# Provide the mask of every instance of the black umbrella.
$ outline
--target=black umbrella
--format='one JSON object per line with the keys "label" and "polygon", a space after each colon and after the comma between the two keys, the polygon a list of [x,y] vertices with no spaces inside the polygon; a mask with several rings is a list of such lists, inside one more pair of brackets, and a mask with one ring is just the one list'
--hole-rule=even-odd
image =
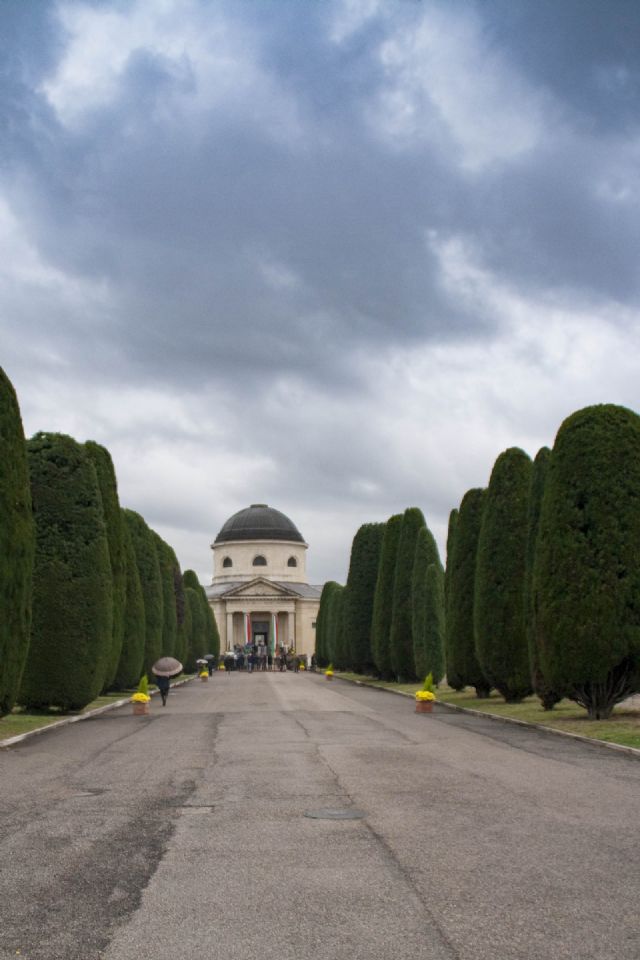
{"label": "black umbrella", "polygon": [[183,671],[183,666],[176,658],[165,656],[156,661],[152,667],[152,672],[157,676],[161,676],[170,678],[178,675]]}
{"label": "black umbrella", "polygon": [[210,653],[204,655],[204,659],[210,661],[208,660],[213,660],[217,658],[212,654]]}

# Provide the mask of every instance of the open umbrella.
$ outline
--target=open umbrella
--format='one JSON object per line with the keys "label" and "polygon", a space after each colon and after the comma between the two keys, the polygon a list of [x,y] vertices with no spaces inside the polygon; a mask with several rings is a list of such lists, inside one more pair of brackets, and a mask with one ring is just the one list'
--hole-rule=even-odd
{"label": "open umbrella", "polygon": [[182,672],[183,666],[178,660],[172,657],[166,656],[156,661],[152,667],[152,671],[156,676],[171,677],[178,675]]}
{"label": "open umbrella", "polygon": [[196,664],[202,665],[206,665],[207,664],[207,660],[202,658],[200,658],[196,660]]}
{"label": "open umbrella", "polygon": [[216,658],[213,654],[209,653],[208,653],[204,655],[204,659],[208,661],[216,659]]}

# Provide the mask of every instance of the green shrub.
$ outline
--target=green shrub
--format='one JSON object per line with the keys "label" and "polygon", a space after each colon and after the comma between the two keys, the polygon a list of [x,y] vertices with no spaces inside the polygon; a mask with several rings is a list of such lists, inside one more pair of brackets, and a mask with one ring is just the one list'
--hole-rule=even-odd
{"label": "green shrub", "polygon": [[475,687],[477,697],[488,697],[492,686],[482,671],[476,653],[474,627],[474,605],[477,550],[485,493],[482,489],[476,488],[466,492],[456,513],[455,535],[449,534],[448,544],[445,633],[446,665],[447,680],[450,686],[459,690],[467,686]]}
{"label": "green shrub", "polygon": [[525,629],[525,576],[528,523],[528,503],[532,464],[528,455],[518,448],[510,448],[497,458],[486,495],[478,541],[475,586],[474,617],[476,652],[483,673],[508,702],[518,702],[532,692],[527,635]]}
{"label": "green shrub", "polygon": [[131,537],[136,559],[144,603],[145,617],[145,645],[143,665],[144,672],[149,673],[154,662],[162,656],[163,628],[164,624],[163,613],[163,590],[159,559],[153,532],[139,514],[126,508],[123,512]]}
{"label": "green shrub", "polygon": [[444,574],[441,566],[437,545],[429,529],[425,526],[418,529],[412,576],[412,630],[414,653],[414,665],[416,676],[420,677],[430,672],[436,675],[436,683],[440,682],[444,673]]}
{"label": "green shrub", "polygon": [[109,550],[112,580],[113,609],[112,618],[112,641],[106,669],[104,689],[108,689],[112,686],[120,659],[123,644],[126,595],[126,566],[124,540],[125,525],[119,502],[116,477],[112,459],[107,449],[91,440],[84,444],[85,451],[95,467],[101,496]]}
{"label": "green shrub", "polygon": [[382,540],[385,528],[384,523],[368,523],[361,526],[353,539],[344,605],[344,630],[350,667],[358,673],[370,673],[374,668],[371,646],[372,618],[374,598]]}
{"label": "green shrub", "polygon": [[420,509],[413,507],[404,511],[398,544],[394,577],[392,611],[390,635],[391,666],[396,679],[401,682],[409,682],[416,679],[414,656],[414,647],[412,631],[412,576],[416,545],[419,529],[425,526],[424,517]]}
{"label": "green shrub", "polygon": [[144,600],[133,543],[128,525],[124,521],[124,545],[126,586],[123,640],[121,653],[113,683],[115,689],[122,690],[134,687],[141,672],[144,660],[146,628]]}
{"label": "green shrub", "polygon": [[33,587],[33,616],[31,642],[19,697],[21,704],[34,708],[59,707],[63,710],[80,709],[97,697],[103,686],[112,648],[112,579],[105,523],[95,467],[82,446],[70,437],[58,434],[38,433],[27,444],[31,478],[33,507],[36,526],[36,545]]}
{"label": "green shrub", "polygon": [[18,401],[12,384],[0,367],[0,716],[10,713],[16,700],[29,647],[32,605],[32,579],[35,543],[35,530],[32,512],[30,483],[25,442]]}
{"label": "green shrub", "polygon": [[393,675],[391,660],[390,638],[393,602],[393,593],[397,553],[403,517],[400,513],[390,517],[385,526],[382,542],[374,599],[372,618],[372,654],[377,673],[384,679],[391,679]]}
{"label": "green shrub", "polygon": [[533,601],[537,647],[544,676],[555,689],[562,690],[587,710],[590,718],[607,719],[615,704],[640,689],[640,418],[629,409],[613,405],[598,405],[580,410],[565,420],[558,432],[549,463],[542,504],[533,573]]}

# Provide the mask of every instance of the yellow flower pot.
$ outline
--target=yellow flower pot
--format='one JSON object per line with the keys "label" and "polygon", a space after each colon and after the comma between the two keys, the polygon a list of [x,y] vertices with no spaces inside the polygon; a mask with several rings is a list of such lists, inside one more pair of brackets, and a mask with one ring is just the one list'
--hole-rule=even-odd
{"label": "yellow flower pot", "polygon": [[132,704],[133,708],[133,714],[138,716],[143,715],[147,715],[150,713],[149,704],[148,702],[138,702],[134,701]]}
{"label": "yellow flower pot", "polygon": [[422,713],[431,713],[433,710],[433,701],[416,701],[415,712]]}

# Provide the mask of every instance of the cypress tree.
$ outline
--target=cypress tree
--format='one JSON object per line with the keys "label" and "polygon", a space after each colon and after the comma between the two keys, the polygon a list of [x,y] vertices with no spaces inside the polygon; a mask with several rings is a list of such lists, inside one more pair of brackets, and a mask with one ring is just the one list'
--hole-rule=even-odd
{"label": "cypress tree", "polygon": [[374,667],[371,649],[371,632],[373,605],[382,540],[385,528],[385,523],[368,523],[361,526],[353,539],[344,606],[344,631],[349,654],[348,658],[352,669],[359,673],[371,673]]}
{"label": "cypress tree", "polygon": [[445,604],[449,591],[450,567],[450,559],[452,555],[456,532],[459,513],[458,508],[451,509],[449,517],[447,538],[446,553],[445,584]]}
{"label": "cypress tree", "polygon": [[106,668],[112,651],[112,581],[107,536],[96,470],[83,447],[70,437],[59,434],[38,433],[27,444],[31,478],[33,507],[36,526],[36,545],[33,585],[33,617],[30,647],[18,700],[25,706],[39,708],[57,706],[64,711],[80,709],[97,697],[103,687]]}
{"label": "cypress tree", "polygon": [[441,681],[444,671],[443,629],[444,625],[444,576],[436,543],[426,524],[418,530],[413,564],[411,597],[412,601],[412,630],[415,673],[419,679],[423,679],[431,672],[436,685]]}
{"label": "cypress tree", "polygon": [[549,710],[562,698],[562,694],[551,686],[545,678],[540,665],[535,634],[532,583],[536,544],[539,525],[539,518],[551,451],[546,447],[542,447],[533,461],[529,494],[528,517],[527,554],[525,585],[525,616],[532,683],[535,693],[540,699],[544,709]]}
{"label": "cypress tree", "polygon": [[185,598],[189,611],[190,632],[188,650],[184,667],[186,672],[195,672],[197,668],[196,660],[202,658],[207,651],[205,649],[207,640],[205,632],[205,619],[201,596],[198,589],[188,586],[183,574]]}
{"label": "cypress tree", "polygon": [[398,546],[394,579],[392,612],[390,638],[391,666],[396,678],[400,682],[408,682],[416,678],[414,658],[414,648],[412,632],[412,601],[411,592],[413,567],[418,530],[425,525],[424,516],[419,508],[412,507],[406,509],[403,516]]}
{"label": "cypress tree", "polygon": [[220,649],[220,640],[216,621],[206,595],[205,589],[200,583],[196,573],[192,570],[188,570],[184,572],[183,581],[185,587],[189,587],[195,591],[200,599],[203,636],[203,652],[198,655],[201,656],[205,653],[212,653],[217,659]]}
{"label": "cypress tree", "polygon": [[107,449],[93,441],[89,441],[84,444],[85,451],[95,466],[101,496],[108,543],[113,587],[112,636],[111,649],[107,664],[104,689],[110,688],[114,680],[121,655],[124,632],[124,615],[126,600],[126,567],[124,541],[124,521],[118,498],[117,481],[112,459]]}
{"label": "cypress tree", "polygon": [[[448,683],[456,689],[462,689],[466,686],[473,686],[478,697],[485,698],[490,694],[491,686],[481,668],[476,654],[474,628],[474,597],[477,550],[485,493],[482,489],[475,488],[468,491],[462,499],[457,516],[455,534],[448,558],[448,588],[446,606],[445,635]],[[456,686],[452,681],[455,677]]]}
{"label": "cypress tree", "polygon": [[144,599],[131,535],[123,515],[126,584],[123,639],[121,653],[113,684],[114,689],[123,690],[134,688],[138,683],[143,671],[145,644],[145,614]]}
{"label": "cypress tree", "polygon": [[587,710],[590,718],[607,719],[615,704],[640,689],[640,419],[636,413],[617,405],[599,405],[581,409],[565,420],[558,431],[549,464],[540,517],[533,576],[533,598],[536,636],[543,674],[554,688],[561,690]]}
{"label": "cypress tree", "polygon": [[176,606],[177,629],[176,638],[175,656],[180,662],[184,664],[188,649],[188,638],[191,624],[187,624],[187,616],[186,601],[182,573],[177,562],[173,572],[175,602]]}
{"label": "cypress tree", "polygon": [[390,517],[386,524],[382,542],[374,599],[372,619],[372,654],[377,673],[384,679],[391,679],[393,675],[391,661],[390,636],[393,602],[393,594],[396,560],[402,522],[402,513]]}
{"label": "cypress tree", "polygon": [[174,551],[156,532],[152,531],[159,562],[163,600],[162,649],[162,656],[175,656],[178,643],[177,632],[178,628],[177,619],[177,609],[175,587],[175,570],[179,565]]}
{"label": "cypress tree", "polygon": [[0,716],[11,712],[17,696],[29,646],[32,602],[32,579],[35,543],[35,530],[32,512],[30,483],[26,449],[20,410],[14,388],[4,372],[0,367]]}
{"label": "cypress tree", "polygon": [[125,509],[123,513],[132,539],[144,601],[145,615],[145,648],[143,666],[143,672],[150,675],[153,663],[162,656],[163,628],[163,589],[159,558],[153,533],[141,516],[133,510]]}
{"label": "cypress tree", "polygon": [[348,666],[346,655],[343,613],[344,607],[345,587],[337,583],[332,591],[329,602],[328,625],[328,639],[331,655],[330,660],[338,670],[345,670]]}
{"label": "cypress tree", "polygon": [[324,584],[321,594],[318,615],[316,621],[316,658],[319,667],[326,667],[331,661],[328,638],[329,618],[329,609],[331,596],[334,588],[340,586],[334,581],[329,581]]}
{"label": "cypress tree", "polygon": [[532,463],[525,452],[517,448],[510,448],[497,458],[486,495],[478,543],[475,585],[474,620],[476,651],[483,673],[508,702],[518,702],[532,692],[528,647],[524,619],[524,601],[528,516],[528,500]]}

